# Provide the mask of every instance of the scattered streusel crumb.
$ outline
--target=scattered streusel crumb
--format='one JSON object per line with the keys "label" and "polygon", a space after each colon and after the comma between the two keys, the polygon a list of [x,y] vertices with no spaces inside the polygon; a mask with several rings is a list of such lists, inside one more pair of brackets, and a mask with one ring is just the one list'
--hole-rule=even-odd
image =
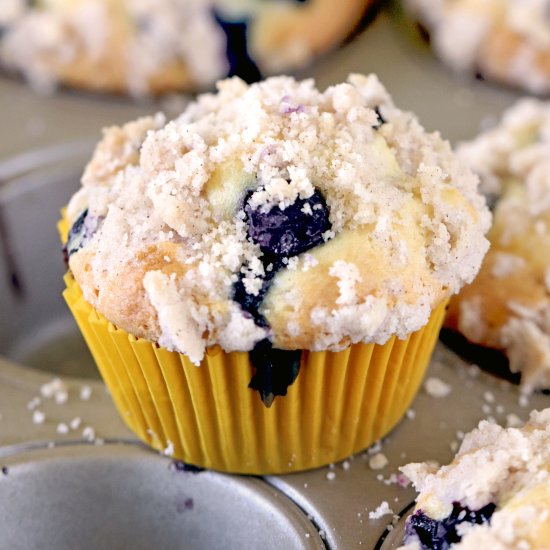
{"label": "scattered streusel crumb", "polygon": [[447,396],[451,393],[452,389],[450,385],[446,383],[442,380],[436,377],[430,377],[425,381],[424,386],[425,390],[431,397],[438,398],[443,398]]}
{"label": "scattered streusel crumb", "polygon": [[32,420],[34,424],[43,424],[45,421],[46,417],[45,413],[39,410],[34,410],[32,417]]}
{"label": "scattered streusel crumb", "polygon": [[374,520],[379,519],[385,515],[392,514],[394,513],[390,507],[387,501],[383,501],[374,511],[369,512],[368,519]]}
{"label": "scattered streusel crumb", "polygon": [[388,464],[389,462],[386,456],[382,453],[378,453],[374,455],[369,459],[369,465],[370,469],[375,470],[379,470],[385,468]]}

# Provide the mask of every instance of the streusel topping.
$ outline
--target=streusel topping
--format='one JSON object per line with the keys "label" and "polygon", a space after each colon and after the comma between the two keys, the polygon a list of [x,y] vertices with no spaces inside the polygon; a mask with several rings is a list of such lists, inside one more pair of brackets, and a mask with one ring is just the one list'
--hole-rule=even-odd
{"label": "streusel topping", "polygon": [[[71,224],[83,213],[101,222],[96,233],[85,237],[85,246],[71,256],[70,265],[88,300],[114,322],[134,334],[146,336],[199,362],[207,346],[219,344],[227,351],[251,349],[257,341],[268,337],[277,348],[288,349],[337,350],[357,341],[382,343],[395,334],[402,338],[425,325],[433,308],[475,276],[488,245],[484,235],[491,220],[483,198],[477,193],[478,179],[458,160],[438,133],[427,134],[412,114],[399,110],[375,76],[350,75],[348,82],[318,91],[313,81],[279,77],[249,86],[237,78],[218,83],[219,93],[200,96],[180,117],[167,123],[161,115],[107,131],[83,177],[83,188],[72,198],[67,212]],[[137,327],[131,318],[131,297],[112,299],[121,286],[113,281],[122,274],[138,282],[127,287],[144,293],[152,319]]]}

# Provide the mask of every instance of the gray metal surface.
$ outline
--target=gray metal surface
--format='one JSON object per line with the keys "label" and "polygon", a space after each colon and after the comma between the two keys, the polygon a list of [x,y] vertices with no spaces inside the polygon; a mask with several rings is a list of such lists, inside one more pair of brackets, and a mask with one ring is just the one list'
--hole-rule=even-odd
{"label": "gray metal surface", "polygon": [[2,354],[18,362],[61,374],[85,377],[97,377],[95,366],[61,297],[65,267],[56,224],[60,217],[60,210],[79,185],[79,177],[94,144],[84,142],[29,153],[0,164],[0,173],[3,177],[0,189],[0,229],[2,261],[0,269],[0,292],[2,307],[0,323],[0,349]]}
{"label": "gray metal surface", "polygon": [[15,550],[53,549],[58,550],[93,550],[97,549],[122,550],[176,549],[201,550],[206,548],[230,550],[277,549],[295,548],[304,550],[325,548],[315,528],[289,499],[260,480],[205,471],[196,473],[180,471],[172,463],[137,445],[104,444],[100,446],[88,445],[65,445],[51,449],[35,449],[0,458],[4,471],[0,484],[0,548]]}
{"label": "gray metal surface", "polygon": [[[102,126],[158,110],[159,104],[137,105],[119,100],[63,91],[47,99],[36,96],[17,81],[0,78],[0,100],[4,129],[0,139],[0,209],[26,295],[17,295],[5,275],[6,259],[0,258],[0,354],[10,358],[0,360],[0,452],[14,452],[19,444],[79,441],[85,427],[93,428],[97,439],[134,439],[118,416],[101,382],[87,378],[95,374],[60,295],[63,267],[54,225],[58,209],[78,184],[77,179]],[[273,530],[294,533],[310,527],[305,514],[316,524],[330,549],[380,548],[380,538],[394,519],[392,514],[374,520],[367,517],[385,500],[396,515],[412,503],[414,491],[395,482],[397,467],[407,462],[432,459],[444,463],[451,459],[462,434],[474,427],[481,418],[491,417],[503,424],[510,413],[525,419],[530,409],[550,406],[550,397],[539,394],[520,404],[518,387],[470,368],[440,343],[428,374],[449,383],[452,392],[443,399],[421,392],[412,406],[413,412],[385,440],[380,449],[389,463],[378,471],[368,467],[373,454],[363,453],[331,468],[252,481],[249,489],[251,506],[243,515],[263,514],[272,502],[266,483],[291,498],[305,513],[301,516],[293,506],[291,515],[302,517],[287,523],[280,509],[272,516]],[[328,56],[299,76],[315,76],[321,87],[341,81],[351,72],[377,72],[400,106],[415,111],[426,128],[436,129],[453,141],[471,138],[517,98],[517,93],[481,82],[460,80],[443,68],[395,10],[387,11],[343,49]],[[100,469],[115,471],[118,505],[106,519],[121,518],[111,529],[131,537],[124,515],[128,511],[147,522],[149,515],[157,521],[156,506],[140,509],[136,496],[147,485],[151,501],[167,507],[156,481],[169,479],[168,459],[144,451],[110,446],[73,447],[57,450],[17,453],[7,459],[14,472],[28,472],[34,486],[42,482],[44,507],[33,509],[33,528],[48,531],[56,487],[78,507],[80,501],[73,488],[90,480],[77,474],[82,463],[101,481]],[[36,405],[41,386],[60,373],[68,388],[69,400],[61,405],[44,398]],[[402,522],[390,531],[383,548],[398,547]],[[80,491],[87,504],[100,515],[106,511],[96,508],[99,493]],[[32,507],[32,492],[21,485],[20,504]],[[283,544],[279,548],[300,548],[305,541],[299,537]],[[60,434],[60,424],[68,426],[76,418],[82,419],[79,427]],[[6,505],[5,479],[0,479],[0,509]],[[203,548],[228,548],[216,539],[209,539]],[[88,385],[93,393],[88,400],[80,399],[81,386]],[[12,514],[6,529],[14,529],[21,516]],[[256,548],[266,547],[245,536],[242,540]],[[123,474],[126,464],[138,477]],[[235,486],[227,481],[223,489],[232,492]],[[63,464],[71,474],[63,479]],[[178,514],[174,522],[168,529],[177,529]],[[32,152],[35,147],[56,147]],[[86,516],[79,516],[83,530]]]}

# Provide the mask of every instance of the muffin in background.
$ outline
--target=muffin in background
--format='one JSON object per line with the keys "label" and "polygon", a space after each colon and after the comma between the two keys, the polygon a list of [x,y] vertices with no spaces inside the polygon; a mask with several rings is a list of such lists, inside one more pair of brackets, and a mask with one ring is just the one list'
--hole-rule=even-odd
{"label": "muffin in background", "polygon": [[408,518],[403,550],[477,550],[481,549],[516,550],[522,548],[533,550],[546,550],[550,545],[550,409],[531,412],[529,421],[521,428],[504,428],[483,420],[476,429],[466,435],[456,456],[449,465],[438,467],[428,463],[414,463],[400,468],[411,480],[419,493],[415,510]]}
{"label": "muffin in background", "polygon": [[37,90],[48,91],[60,84],[90,90],[143,96],[181,90],[194,91],[210,88],[220,78],[237,75],[248,81],[258,81],[263,73],[276,73],[306,66],[316,56],[340,44],[357,26],[372,0],[350,0],[342,3],[335,12],[333,0],[288,1],[238,0],[39,0],[31,4],[25,0],[3,0],[0,4],[0,63],[6,68],[22,73]]}
{"label": "muffin in background", "polygon": [[521,373],[521,390],[527,394],[536,389],[550,388],[550,143],[550,103],[525,98],[509,109],[496,127],[483,133],[475,139],[458,147],[457,153],[481,178],[481,189],[494,205],[493,225],[488,234],[491,247],[474,282],[463,289],[451,302],[445,326],[460,332],[472,343],[503,351],[507,355],[511,372]]}
{"label": "muffin in background", "polygon": [[399,110],[375,76],[351,75],[348,81],[319,92],[311,79],[302,82],[279,76],[251,86],[236,78],[218,83],[218,93],[200,96],[180,117],[168,123],[160,114],[107,130],[84,174],[82,189],[70,200],[63,229],[70,271],[65,295],[124,419],[144,441],[190,463],[234,472],[271,473],[310,468],[338,460],[364,448],[389,431],[404,414],[418,388],[435,343],[448,297],[474,278],[489,244],[484,235],[491,221],[475,175],[463,166],[437,133],[427,134],[412,114]]}
{"label": "muffin in background", "polygon": [[405,6],[427,32],[434,51],[450,68],[458,72],[474,74],[533,93],[547,95],[550,91],[550,19],[548,15],[548,1],[541,0],[403,0]]}

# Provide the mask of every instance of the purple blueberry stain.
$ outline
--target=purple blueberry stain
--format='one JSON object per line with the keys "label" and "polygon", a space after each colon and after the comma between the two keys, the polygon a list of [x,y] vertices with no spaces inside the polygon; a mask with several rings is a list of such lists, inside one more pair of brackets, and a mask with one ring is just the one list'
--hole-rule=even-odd
{"label": "purple blueberry stain", "polygon": [[188,497],[184,497],[182,498],[178,498],[176,501],[176,511],[181,514],[194,509],[194,502],[193,498]]}
{"label": "purple blueberry stain", "polygon": [[9,472],[9,470],[7,466],[2,466],[0,469],[1,472],[3,476],[8,476]]}
{"label": "purple blueberry stain", "polygon": [[489,521],[496,508],[495,504],[491,503],[479,509],[474,511],[455,502],[451,513],[448,517],[441,520],[436,520],[431,518],[419,510],[409,517],[407,521],[405,537],[405,542],[414,537],[419,540],[422,550],[446,550],[450,548],[452,544],[460,542],[461,538],[456,527],[464,523],[469,524],[482,524]]}
{"label": "purple blueberry stain", "polygon": [[279,112],[284,115],[289,115],[295,113],[302,113],[306,110],[304,105],[300,104],[293,104],[291,100],[290,96],[286,95],[281,99],[281,103],[280,107]]}

